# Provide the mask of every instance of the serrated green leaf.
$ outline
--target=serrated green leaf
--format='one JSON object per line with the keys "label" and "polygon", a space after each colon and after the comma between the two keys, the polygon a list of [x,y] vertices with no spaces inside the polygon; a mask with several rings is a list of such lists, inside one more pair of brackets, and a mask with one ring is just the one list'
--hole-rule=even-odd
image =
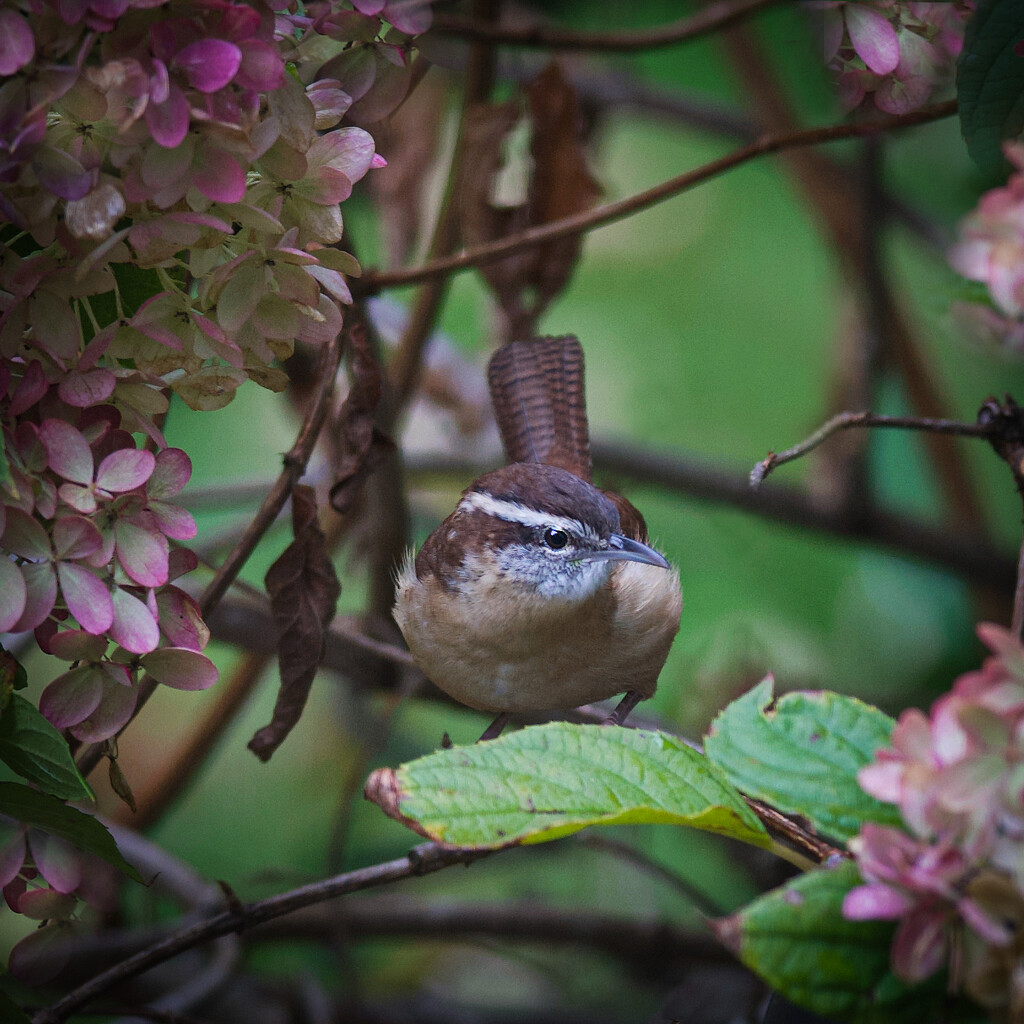
{"label": "serrated green leaf", "polygon": [[29,701],[13,693],[9,702],[0,715],[0,759],[19,775],[38,786],[46,792],[63,799],[74,800],[92,799],[94,794],[77,769],[66,742],[58,731]]}
{"label": "serrated green leaf", "polygon": [[1024,126],[1024,59],[1013,52],[1014,48],[1024,37],[1024,10],[1019,0],[979,0],[974,14],[967,23],[964,46],[958,61],[957,88],[961,127],[970,155],[986,174],[1005,176],[1007,165],[1001,149],[1003,142],[1018,136]]}
{"label": "serrated green leaf", "polygon": [[834,870],[814,870],[759,898],[742,911],[718,923],[716,930],[741,961],[793,1002],[829,1019],[866,1024],[915,1024],[919,1022],[974,1020],[978,1011],[966,1005],[958,1007],[950,1002],[941,975],[922,985],[908,987],[890,972],[890,947],[895,925],[888,921],[847,921],[840,912],[844,895],[861,881],[856,866],[847,862]]}
{"label": "serrated green leaf", "polygon": [[30,1019],[13,1001],[6,993],[0,990],[0,1020],[8,1024],[30,1024]]}
{"label": "serrated green leaf", "polygon": [[578,725],[562,722],[527,728],[488,742],[442,750],[393,770],[383,768],[371,778],[366,794],[391,814],[438,842],[455,847],[484,848],[549,841],[594,825],[671,823],[723,834],[766,848],[771,841],[756,817],[714,764],[678,739],[660,732]]}
{"label": "serrated green leaf", "polygon": [[64,804],[57,798],[16,783],[0,782],[0,813],[30,826],[63,838],[82,851],[98,856],[135,881],[144,881],[138,873],[121,855],[112,836],[98,820]]}
{"label": "serrated green leaf", "polygon": [[871,761],[876,750],[888,744],[894,723],[886,714],[858,700],[826,691],[789,693],[779,699],[772,711],[765,711],[772,699],[772,682],[769,677],[723,710],[714,721],[705,742],[705,753],[737,788],[786,813],[804,815],[820,833],[841,840],[850,839],[866,820],[897,827],[902,823],[897,807],[873,799],[860,788],[856,776],[859,769]]}

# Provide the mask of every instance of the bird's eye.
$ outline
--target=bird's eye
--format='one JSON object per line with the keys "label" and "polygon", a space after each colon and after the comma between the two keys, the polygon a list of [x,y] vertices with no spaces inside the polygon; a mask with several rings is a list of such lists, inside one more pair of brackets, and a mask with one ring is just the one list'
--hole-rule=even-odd
{"label": "bird's eye", "polygon": [[543,543],[549,548],[553,550],[560,550],[566,547],[569,542],[569,535],[564,531],[552,528],[547,528],[543,534]]}

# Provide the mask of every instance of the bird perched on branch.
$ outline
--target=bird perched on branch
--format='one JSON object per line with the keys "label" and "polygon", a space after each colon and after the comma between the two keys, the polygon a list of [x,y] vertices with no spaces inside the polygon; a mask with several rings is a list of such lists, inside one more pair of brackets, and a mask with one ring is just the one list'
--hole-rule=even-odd
{"label": "bird perched on branch", "polygon": [[510,465],[482,475],[465,490],[458,505],[400,570],[394,615],[417,663],[437,686],[463,705],[498,714],[482,738],[491,738],[501,731],[510,713],[571,708],[626,692],[609,721],[621,723],[636,704],[652,695],[680,621],[682,602],[678,572],[649,543],[644,518],[623,496],[594,487],[584,389],[584,355],[578,339],[568,336],[511,342],[498,350],[490,360],[488,379],[497,422]]}

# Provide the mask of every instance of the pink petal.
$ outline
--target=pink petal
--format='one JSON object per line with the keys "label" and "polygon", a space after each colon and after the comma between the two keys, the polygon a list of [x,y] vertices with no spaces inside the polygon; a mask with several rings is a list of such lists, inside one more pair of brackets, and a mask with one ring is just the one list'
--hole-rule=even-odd
{"label": "pink petal", "polygon": [[40,436],[47,451],[50,467],[64,479],[80,484],[88,484],[92,482],[93,474],[93,457],[87,441],[79,430],[66,421],[57,419],[46,419],[40,427]]}
{"label": "pink petal", "polygon": [[53,532],[54,551],[59,559],[82,559],[92,554],[102,546],[102,537],[96,526],[89,520],[79,516],[63,516],[54,523]]}
{"label": "pink petal", "polygon": [[56,567],[62,593],[69,612],[86,631],[97,635],[105,633],[110,627],[113,617],[113,608],[110,592],[105,583],[88,569],[73,562],[62,562]]}
{"label": "pink petal", "polygon": [[158,587],[166,583],[168,578],[168,543],[163,534],[149,530],[126,520],[119,520],[115,525],[116,549],[120,564],[133,581],[145,587]]}
{"label": "pink petal", "polygon": [[307,156],[310,164],[327,164],[335,170],[342,172],[353,183],[359,181],[370,168],[375,148],[374,140],[365,130],[353,127],[346,127],[329,133],[314,140]]}
{"label": "pink petal", "polygon": [[192,175],[192,182],[199,191],[208,198],[216,202],[232,203],[240,201],[244,197],[246,189],[246,174],[240,164],[230,155],[217,147],[206,144],[199,147]]}
{"label": "pink petal", "polygon": [[141,665],[159,682],[176,689],[185,690],[204,690],[215,684],[218,678],[217,669],[209,658],[195,651],[184,648],[161,648],[141,658]]}
{"label": "pink petal", "polygon": [[189,105],[185,96],[177,86],[172,85],[167,101],[158,104],[151,101],[146,107],[145,119],[153,139],[160,145],[167,149],[173,149],[181,143],[187,134],[189,125]]}
{"label": "pink petal", "polygon": [[25,860],[26,850],[25,830],[23,826],[15,822],[9,821],[0,821],[0,887],[8,885],[20,872]]}
{"label": "pink petal", "polygon": [[15,507],[8,507],[6,513],[6,524],[2,539],[2,545],[5,550],[21,557],[35,561],[45,560],[51,557],[51,548],[50,539],[42,525],[33,517]]}
{"label": "pink petal", "polygon": [[30,829],[28,835],[29,846],[36,868],[53,889],[60,893],[71,893],[78,887],[82,878],[81,860],[77,850],[71,844],[57,836],[51,835],[36,829]]}
{"label": "pink petal", "polygon": [[91,715],[71,728],[71,732],[76,738],[85,742],[99,742],[117,734],[130,720],[138,701],[138,690],[134,687],[120,685],[104,679],[102,699]]}
{"label": "pink petal", "polygon": [[57,596],[57,579],[51,563],[27,563],[20,567],[26,586],[26,603],[22,616],[11,628],[11,632],[21,632],[35,629],[45,620],[52,610]]}
{"label": "pink petal", "polygon": [[25,893],[18,902],[18,909],[20,913],[33,920],[64,920],[72,915],[78,903],[77,896],[63,894],[52,889],[33,889]]}
{"label": "pink petal", "polygon": [[[63,923],[36,929],[12,947],[8,963],[9,973],[22,984],[33,988],[46,984],[60,975],[69,962],[71,954],[80,936],[74,925]],[[59,897],[64,901],[70,897]]]}
{"label": "pink petal", "polygon": [[98,506],[92,486],[82,486],[77,484],[65,483],[59,488],[58,492],[62,500],[77,511],[87,515],[95,512]]}
{"label": "pink petal", "polygon": [[170,539],[185,540],[195,537],[197,533],[197,528],[194,518],[187,510],[176,505],[160,501],[151,501],[148,506],[148,510],[153,516],[163,534]]}
{"label": "pink petal", "polygon": [[58,387],[58,392],[62,400],[72,406],[83,408],[103,402],[113,393],[116,382],[116,378],[112,372],[101,367],[84,373],[72,372],[62,379]]}
{"label": "pink petal", "polygon": [[108,632],[112,639],[127,651],[136,654],[145,654],[155,649],[159,642],[159,630],[156,622],[145,604],[119,587],[112,595],[114,607],[114,620]]}
{"label": "pink petal", "polygon": [[236,79],[237,84],[244,88],[259,92],[273,91],[281,86],[285,73],[280,51],[275,46],[256,40],[249,40],[242,51],[242,60]]}
{"label": "pink petal", "polygon": [[899,62],[900,52],[898,36],[893,26],[880,12],[860,3],[852,3],[843,8],[851,41],[855,50],[870,70],[880,75],[888,74],[895,70]]}
{"label": "pink petal", "polygon": [[157,455],[155,467],[147,485],[147,496],[152,499],[167,499],[179,493],[189,481],[192,473],[192,462],[185,451],[175,448],[166,448]]}
{"label": "pink petal", "polygon": [[0,553],[0,633],[9,632],[23,615],[27,598],[27,592],[25,582],[20,570],[5,554]]}
{"label": "pink petal", "polygon": [[192,571],[198,567],[198,556],[187,548],[176,548],[171,551],[169,558],[169,576],[171,580],[175,579]]}
{"label": "pink petal", "polygon": [[0,52],[0,76],[6,77],[12,75],[32,60],[35,50],[33,33],[27,21],[15,11],[5,8],[0,10],[0,37],[5,42]]}
{"label": "pink petal", "polygon": [[164,587],[156,596],[160,629],[174,647],[181,647],[200,652],[209,641],[210,631],[204,622],[197,602],[178,587]]}
{"label": "pink petal", "polygon": [[71,629],[59,632],[50,637],[48,644],[49,652],[64,661],[99,661],[105,653],[108,643],[106,637],[97,636],[82,630]]}
{"label": "pink petal", "polygon": [[179,68],[184,71],[191,85],[203,93],[212,93],[227,86],[235,76],[241,63],[242,54],[238,47],[228,41],[217,39],[202,39],[188,45],[178,52],[173,59],[172,67]]}
{"label": "pink petal", "polygon": [[40,697],[38,710],[58,729],[64,729],[83,721],[99,704],[103,694],[102,675],[95,665],[83,665],[71,670],[57,678],[46,687]]}
{"label": "pink petal", "polygon": [[875,919],[894,920],[902,917],[914,903],[910,898],[885,884],[871,883],[855,887],[845,895],[842,906],[843,917],[849,920],[866,920]]}
{"label": "pink petal", "polygon": [[50,146],[42,146],[34,153],[31,163],[39,183],[50,192],[66,200],[75,200],[83,198],[91,190],[94,176],[92,172],[84,169],[80,162],[68,153]]}
{"label": "pink petal", "polygon": [[943,965],[947,951],[946,915],[939,910],[918,909],[911,912],[901,923],[894,938],[892,950],[892,965],[897,976],[908,982],[919,982],[929,977]]}
{"label": "pink petal", "polygon": [[38,402],[46,393],[49,386],[39,360],[33,360],[26,369],[13,394],[8,411],[12,416],[17,416],[26,411]]}
{"label": "pink petal", "polygon": [[132,448],[115,451],[102,460],[96,475],[96,486],[113,493],[122,493],[133,490],[144,485],[155,468],[155,457],[149,450]]}

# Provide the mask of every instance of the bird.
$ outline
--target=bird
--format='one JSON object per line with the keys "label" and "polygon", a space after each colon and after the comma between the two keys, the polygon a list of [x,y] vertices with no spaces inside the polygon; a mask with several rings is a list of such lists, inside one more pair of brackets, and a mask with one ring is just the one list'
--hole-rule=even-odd
{"label": "bird", "polygon": [[682,599],[679,573],[650,543],[643,515],[622,496],[593,485],[588,419],[585,404],[583,347],[574,335],[510,341],[497,350],[488,364],[488,382],[495,416],[509,464],[481,475],[464,490],[453,512],[431,533],[416,555],[410,552],[397,575],[394,616],[416,663],[436,686],[463,705],[497,715],[480,739],[496,738],[513,713],[567,710],[625,693],[606,724],[622,724],[639,701],[651,697],[681,621]]}

